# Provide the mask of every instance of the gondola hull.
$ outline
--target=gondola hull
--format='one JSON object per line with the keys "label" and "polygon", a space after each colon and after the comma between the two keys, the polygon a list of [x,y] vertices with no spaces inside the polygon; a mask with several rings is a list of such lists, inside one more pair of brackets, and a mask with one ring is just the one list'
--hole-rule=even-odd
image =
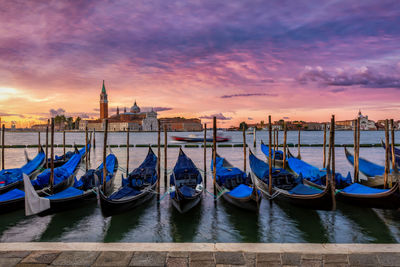
{"label": "gondola hull", "polygon": [[[332,188],[330,185],[327,190],[323,189],[324,191],[319,194],[307,195],[303,195],[291,194],[284,190],[280,190],[273,187],[271,195],[275,195],[274,200],[280,201],[284,201],[300,207],[319,210],[332,210],[334,206],[334,198],[332,192]],[[255,177],[255,183],[262,193],[263,197],[269,200],[271,199],[268,193],[268,184],[265,183],[257,177]]]}
{"label": "gondola hull", "polygon": [[190,198],[184,198],[182,199],[172,198],[172,203],[175,208],[181,213],[185,213],[187,212],[197,205],[198,205],[202,198],[201,197],[202,193],[200,193],[195,196],[196,197]]}
{"label": "gondola hull", "polygon": [[[236,198],[226,193],[225,192],[222,196],[223,199],[229,203],[241,209],[257,212],[259,208],[261,201],[261,196],[255,195],[257,194],[252,194],[251,196],[244,198]],[[217,192],[219,193],[223,192],[224,189],[222,188],[217,184],[216,183]]]}
{"label": "gondola hull", "polygon": [[112,200],[108,199],[104,193],[100,191],[100,204],[103,216],[107,217],[133,209],[141,205],[147,201],[154,197],[155,194],[151,191],[155,190],[157,184],[155,182],[150,188],[150,190],[145,190],[140,194],[129,198],[117,200]]}
{"label": "gondola hull", "polygon": [[[341,191],[337,191],[336,196],[337,200],[344,203],[361,207],[373,208],[384,209],[396,209],[400,208],[400,193],[399,184],[395,183],[393,187],[389,191],[377,194],[349,194]],[[304,179],[304,182],[311,186],[313,186],[322,189],[325,187],[318,185]]]}

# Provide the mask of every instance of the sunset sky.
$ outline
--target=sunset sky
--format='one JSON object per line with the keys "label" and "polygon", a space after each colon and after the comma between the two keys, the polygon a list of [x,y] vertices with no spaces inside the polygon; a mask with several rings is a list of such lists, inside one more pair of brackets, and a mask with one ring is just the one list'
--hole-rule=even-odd
{"label": "sunset sky", "polygon": [[68,116],[97,117],[102,80],[105,80],[110,109],[129,107],[136,101],[141,108],[155,107],[161,117],[173,116],[200,117],[204,123],[215,114],[225,126],[236,125],[241,121],[252,123],[263,120],[270,114],[277,120],[283,118],[290,120],[327,121],[333,113],[338,120],[353,119],[359,109],[373,120],[388,118],[400,119],[400,1],[369,0],[319,1],[246,1],[240,0],[218,1],[214,0],[190,1],[149,0],[103,1],[16,1],[0,0],[0,116],[3,122],[18,121],[21,126],[42,121],[53,115],[64,113]]}

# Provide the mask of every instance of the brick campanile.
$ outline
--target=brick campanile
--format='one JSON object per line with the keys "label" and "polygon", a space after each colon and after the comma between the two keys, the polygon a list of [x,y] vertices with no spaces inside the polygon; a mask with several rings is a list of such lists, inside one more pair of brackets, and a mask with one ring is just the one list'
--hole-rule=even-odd
{"label": "brick campanile", "polygon": [[102,91],[100,95],[100,119],[103,119],[108,118],[108,102],[107,95],[105,87],[104,81],[103,79]]}

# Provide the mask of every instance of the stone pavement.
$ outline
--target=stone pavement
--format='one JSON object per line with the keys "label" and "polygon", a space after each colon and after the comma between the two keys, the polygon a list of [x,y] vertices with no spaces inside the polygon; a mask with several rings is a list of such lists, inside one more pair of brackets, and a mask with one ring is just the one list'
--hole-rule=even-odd
{"label": "stone pavement", "polygon": [[99,244],[93,243],[0,243],[0,267],[6,267],[17,266],[21,267],[64,266],[195,266],[203,267],[214,266],[335,266],[400,266],[400,245],[384,245],[380,244],[374,245],[346,244],[341,245],[313,244],[199,244],[186,243],[182,244],[154,243],[117,243]]}

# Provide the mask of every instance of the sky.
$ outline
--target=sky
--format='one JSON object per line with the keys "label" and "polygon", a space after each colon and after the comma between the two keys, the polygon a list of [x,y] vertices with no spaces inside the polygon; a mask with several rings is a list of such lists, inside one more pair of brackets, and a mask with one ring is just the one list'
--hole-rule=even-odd
{"label": "sky", "polygon": [[0,0],[0,116],[3,122],[16,121],[20,127],[42,122],[58,114],[94,119],[99,116],[99,96],[103,79],[106,85],[111,115],[117,107],[131,107],[134,101],[144,110],[154,107],[161,117],[181,116],[201,118],[203,123],[209,122],[214,115],[223,126],[236,125],[240,122],[256,123],[272,115],[272,120],[328,121],[333,113],[337,120],[353,119],[359,110],[374,120],[389,118],[400,119],[400,1],[371,0],[299,1],[253,1],[233,0],[226,1],[204,0],[199,1],[177,0],[64,1],[60,0],[15,1]]}

